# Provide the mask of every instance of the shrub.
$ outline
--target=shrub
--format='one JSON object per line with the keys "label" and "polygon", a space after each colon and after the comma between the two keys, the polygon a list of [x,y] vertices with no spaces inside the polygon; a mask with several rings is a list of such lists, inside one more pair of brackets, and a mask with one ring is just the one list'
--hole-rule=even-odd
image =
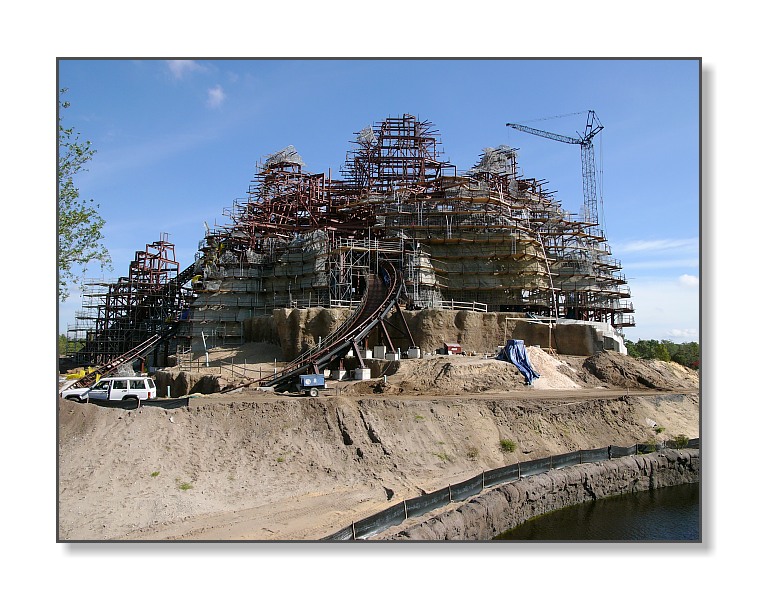
{"label": "shrub", "polygon": [[508,439],[500,439],[500,448],[502,452],[506,453],[510,453],[515,451],[517,447],[517,443],[512,440]]}
{"label": "shrub", "polygon": [[681,434],[674,437],[672,441],[673,447],[676,449],[681,449],[686,448],[689,442],[689,438],[685,435]]}

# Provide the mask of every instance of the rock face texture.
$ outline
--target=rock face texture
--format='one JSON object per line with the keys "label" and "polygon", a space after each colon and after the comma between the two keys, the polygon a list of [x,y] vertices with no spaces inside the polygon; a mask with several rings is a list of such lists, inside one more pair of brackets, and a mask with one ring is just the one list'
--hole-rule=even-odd
{"label": "rock face texture", "polygon": [[397,526],[379,534],[371,539],[390,540],[490,540],[501,533],[517,526],[531,518],[572,505],[610,496],[687,483],[694,483],[700,481],[700,463],[699,450],[666,450],[652,454],[635,456],[564,468],[495,487],[465,502],[456,508],[414,524]]}
{"label": "rock face texture", "polygon": [[[558,353],[588,356],[603,349],[603,338],[591,325],[563,324],[551,330],[546,324],[528,322],[514,313],[487,313],[458,310],[425,309],[404,312],[405,324],[395,311],[389,317],[394,344],[405,350],[412,344],[426,352],[434,352],[448,343],[460,343],[466,351],[494,352],[509,339],[523,339],[527,345],[552,346]],[[325,338],[351,316],[351,310],[344,308],[283,308],[274,310],[272,316],[255,317],[244,321],[243,326],[245,341],[274,343],[280,345],[287,360],[291,360],[305,350],[316,345],[319,337]],[[375,330],[368,338],[369,348],[379,342],[378,334]],[[406,322],[413,337],[413,344],[404,332]]]}

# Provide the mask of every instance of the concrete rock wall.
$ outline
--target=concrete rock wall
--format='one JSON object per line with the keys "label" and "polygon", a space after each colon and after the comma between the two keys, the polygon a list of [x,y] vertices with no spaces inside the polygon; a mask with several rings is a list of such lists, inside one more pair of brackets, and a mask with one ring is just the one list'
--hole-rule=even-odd
{"label": "concrete rock wall", "polygon": [[[590,356],[603,349],[603,338],[592,326],[578,324],[560,325],[551,330],[547,325],[529,322],[512,313],[485,313],[462,310],[425,309],[416,311],[402,311],[415,344],[424,352],[434,353],[448,342],[461,344],[464,350],[480,353],[493,353],[509,339],[522,339],[527,346],[553,347],[558,353],[583,356]],[[276,309],[271,317],[257,317],[244,322],[245,341],[277,343],[283,349],[286,360],[291,360],[308,348],[317,344],[319,337],[325,338],[350,316],[350,309],[309,308],[305,309]],[[388,320],[391,325],[388,329],[395,345],[405,350],[412,344],[405,332],[405,327],[398,313],[393,313]],[[378,331],[374,331],[367,339],[369,349],[379,343]]]}
{"label": "concrete rock wall", "polygon": [[493,488],[466,502],[455,509],[399,530],[399,526],[378,535],[372,539],[413,540],[488,540],[534,517],[569,506],[610,496],[699,481],[700,463],[699,450],[667,450],[653,454],[635,456],[560,469]]}
{"label": "concrete rock wall", "polygon": [[156,392],[159,397],[167,397],[168,388],[170,387],[170,397],[175,398],[194,393],[208,394],[220,391],[223,383],[218,376],[210,375],[206,375],[184,371],[157,371],[154,375],[156,386]]}

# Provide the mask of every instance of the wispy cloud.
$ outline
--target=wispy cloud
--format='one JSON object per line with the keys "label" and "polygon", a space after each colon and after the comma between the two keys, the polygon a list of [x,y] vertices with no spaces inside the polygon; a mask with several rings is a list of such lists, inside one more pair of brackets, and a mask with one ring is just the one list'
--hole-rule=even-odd
{"label": "wispy cloud", "polygon": [[220,85],[216,85],[215,87],[208,89],[207,104],[210,108],[216,108],[220,106],[224,101],[226,99],[226,95]]}
{"label": "wispy cloud", "polygon": [[687,329],[670,329],[666,331],[666,337],[663,339],[668,339],[672,341],[682,340],[687,341],[694,341],[698,339],[698,330],[693,328],[689,328]]}
{"label": "wispy cloud", "polygon": [[637,261],[630,261],[622,260],[623,266],[625,271],[630,273],[634,271],[650,270],[685,269],[699,269],[699,262],[696,256],[692,258],[649,258],[649,260]]}
{"label": "wispy cloud", "polygon": [[699,278],[688,274],[682,274],[678,279],[679,285],[686,287],[697,287],[699,283]]}
{"label": "wispy cloud", "polygon": [[683,239],[640,240],[634,240],[618,244],[614,244],[614,251],[626,254],[638,252],[643,253],[651,253],[674,250],[690,250],[697,249],[698,245],[698,238],[685,238]]}
{"label": "wispy cloud", "polygon": [[167,63],[169,69],[172,75],[175,79],[182,79],[186,75],[192,72],[203,71],[204,69],[200,64],[193,60],[168,60]]}
{"label": "wispy cloud", "polygon": [[646,277],[635,281],[631,287],[633,306],[634,304],[636,327],[624,331],[628,339],[668,339],[682,341],[696,341],[699,328],[700,305],[697,286],[689,285],[693,277],[685,275],[677,277]]}

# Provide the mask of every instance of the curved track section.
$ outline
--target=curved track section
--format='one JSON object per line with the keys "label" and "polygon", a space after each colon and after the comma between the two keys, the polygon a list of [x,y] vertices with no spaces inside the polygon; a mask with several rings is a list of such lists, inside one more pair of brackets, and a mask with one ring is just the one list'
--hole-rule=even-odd
{"label": "curved track section", "polygon": [[312,371],[320,371],[333,360],[341,358],[352,348],[366,337],[371,331],[390,311],[398,299],[402,290],[402,279],[396,268],[391,263],[384,261],[380,263],[379,275],[374,274],[367,280],[367,289],[360,306],[347,321],[320,343],[318,347],[305,352],[286,365],[282,371],[273,376],[266,377],[254,382],[262,386],[272,387],[278,391],[288,388],[299,375]]}

